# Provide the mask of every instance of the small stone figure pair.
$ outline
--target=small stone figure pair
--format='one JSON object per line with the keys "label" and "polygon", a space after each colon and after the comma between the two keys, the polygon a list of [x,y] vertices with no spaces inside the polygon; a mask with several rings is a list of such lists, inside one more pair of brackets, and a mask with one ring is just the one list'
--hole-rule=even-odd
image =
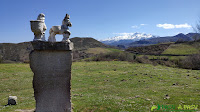
{"label": "small stone figure pair", "polygon": [[[56,42],[56,40],[55,35],[58,34],[63,34],[63,37],[62,42],[70,43],[69,37],[71,33],[72,32],[70,32],[68,27],[71,27],[72,25],[72,24],[69,19],[70,19],[70,15],[66,14],[65,18],[63,19],[62,24],[61,26],[52,26],[52,27],[49,31],[49,36],[48,41],[51,42]],[[45,21],[45,16],[42,12],[40,15],[39,13],[37,20],[31,21],[30,20],[31,24],[31,29],[33,33],[34,31],[34,37],[33,41],[45,41],[45,32],[47,28],[44,21]]]}

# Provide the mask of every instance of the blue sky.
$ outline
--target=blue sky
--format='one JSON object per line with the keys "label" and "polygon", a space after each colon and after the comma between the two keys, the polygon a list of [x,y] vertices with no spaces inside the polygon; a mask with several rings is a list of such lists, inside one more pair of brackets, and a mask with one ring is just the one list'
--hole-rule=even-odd
{"label": "blue sky", "polygon": [[[34,36],[30,28],[30,20],[36,20],[39,13],[43,13],[47,16],[45,22],[47,26],[46,35],[46,40],[49,35],[48,33],[51,26],[57,25],[61,25],[63,19],[66,13],[70,14],[71,17],[70,20],[73,26],[70,28],[71,34],[72,33],[70,37],[92,37],[98,40],[104,39],[115,36],[121,34],[127,34],[131,33],[138,32],[156,35],[161,36],[167,36],[174,35],[180,33],[186,33],[193,32],[193,28],[198,20],[200,16],[200,0],[1,0],[0,7],[0,32],[1,36],[0,39],[0,43],[9,42],[15,43],[27,41],[32,41]],[[56,36],[58,40],[62,40],[62,35]]]}

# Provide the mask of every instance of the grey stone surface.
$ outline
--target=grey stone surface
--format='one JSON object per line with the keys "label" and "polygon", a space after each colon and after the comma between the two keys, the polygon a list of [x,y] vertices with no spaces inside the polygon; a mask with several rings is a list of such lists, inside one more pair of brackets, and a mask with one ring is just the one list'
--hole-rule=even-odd
{"label": "grey stone surface", "polygon": [[75,47],[73,47],[73,43],[72,42],[68,43],[60,42],[53,43],[51,42],[37,41],[33,41],[31,42],[34,49],[35,50],[60,50],[58,51],[65,50],[71,50]]}
{"label": "grey stone surface", "polygon": [[[31,52],[30,55],[30,66],[33,72],[34,72],[33,81],[34,94],[36,102],[36,112],[71,112],[71,102],[70,87],[71,73],[72,55],[72,51],[68,49],[69,50],[60,50],[60,47],[55,48],[51,50],[49,48],[47,44],[50,44],[48,43],[43,42],[44,46],[46,45],[47,46],[39,50],[37,49]],[[55,43],[55,47],[56,46],[58,46],[56,44],[61,44],[59,43]],[[68,45],[67,45],[63,47],[70,46]]]}

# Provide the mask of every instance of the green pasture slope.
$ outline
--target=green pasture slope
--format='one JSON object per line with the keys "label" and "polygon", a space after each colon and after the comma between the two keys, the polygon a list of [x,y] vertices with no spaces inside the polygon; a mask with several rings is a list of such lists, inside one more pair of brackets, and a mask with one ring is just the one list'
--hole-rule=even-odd
{"label": "green pasture slope", "polygon": [[161,54],[171,54],[174,55],[172,54],[177,55],[186,55],[195,54],[199,53],[199,48],[194,47],[193,45],[185,44],[174,44],[170,45],[168,49],[167,49]]}
{"label": "green pasture slope", "polygon": [[[200,41],[196,42],[188,42],[175,44],[173,43],[166,49],[162,52],[160,56],[159,55],[145,55],[146,56],[148,56],[149,59],[162,59],[166,58],[172,61],[176,61],[185,59],[188,56],[194,54],[199,54],[200,52]],[[144,55],[138,55],[140,57],[144,56]],[[159,44],[158,45],[159,47]]]}
{"label": "green pasture slope", "polygon": [[[155,66],[148,64],[143,64],[124,62],[114,61],[109,62],[74,62],[72,68],[72,88],[71,92],[73,107],[74,112],[92,112],[116,112],[120,111],[139,112],[149,112],[153,105],[174,105],[176,108],[180,105],[198,105],[198,111],[200,108],[200,71],[196,70],[190,70],[166,67],[164,66]],[[18,109],[35,109],[35,103],[33,95],[32,82],[32,78],[33,74],[30,69],[28,64],[0,64],[0,112],[12,112]],[[11,106],[3,107],[7,103],[7,99],[9,95],[16,95],[18,98],[18,104],[15,106]],[[161,108],[158,112],[164,111]]]}

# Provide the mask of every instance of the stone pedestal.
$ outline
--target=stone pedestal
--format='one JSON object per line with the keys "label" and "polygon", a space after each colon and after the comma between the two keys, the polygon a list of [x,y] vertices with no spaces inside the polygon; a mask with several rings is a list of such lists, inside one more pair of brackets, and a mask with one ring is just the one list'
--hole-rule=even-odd
{"label": "stone pedestal", "polygon": [[30,54],[30,66],[32,70],[34,73],[33,82],[34,94],[36,102],[36,112],[71,112],[71,106],[70,87],[71,73],[72,55],[73,43],[66,43],[58,42],[54,43],[46,42],[32,42],[34,49]]}

